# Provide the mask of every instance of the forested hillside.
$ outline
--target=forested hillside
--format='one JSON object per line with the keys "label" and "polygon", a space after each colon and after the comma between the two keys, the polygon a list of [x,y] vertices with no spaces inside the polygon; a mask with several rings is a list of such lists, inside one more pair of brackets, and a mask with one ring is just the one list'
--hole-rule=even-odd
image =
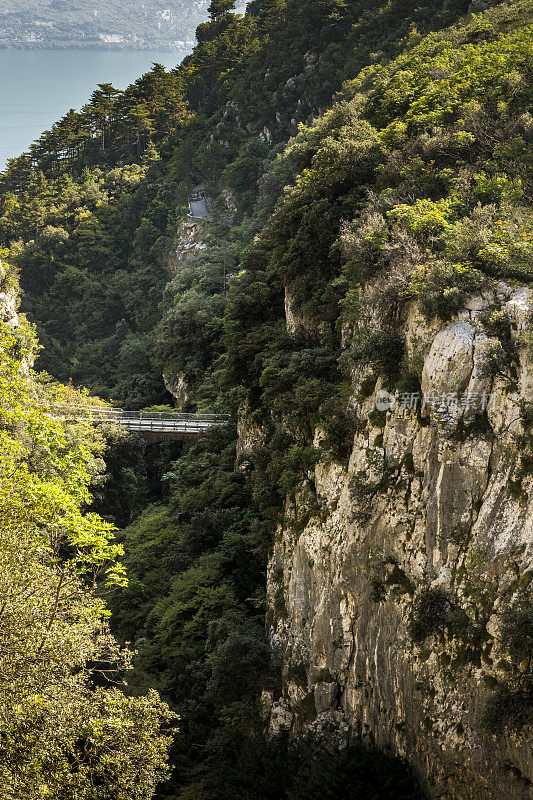
{"label": "forested hillside", "polygon": [[138,699],[124,695],[124,678],[131,666],[131,651],[120,647],[109,632],[108,613],[99,586],[111,589],[125,583],[124,570],[119,561],[123,549],[114,541],[113,528],[95,513],[87,513],[90,485],[104,469],[105,439],[86,422],[60,421],[50,410],[64,406],[73,408],[97,402],[30,370],[36,343],[28,322],[16,314],[16,280],[11,271],[0,266],[0,583],[2,602],[0,618],[0,754],[1,796],[6,798],[102,798],[98,785],[117,798],[150,799],[157,784],[167,773],[166,755],[176,720],[153,690]]}
{"label": "forested hillside", "polygon": [[256,229],[269,214],[290,174],[274,166],[273,175],[260,185],[261,174],[298,126],[327,104],[346,78],[353,77],[370,59],[397,52],[412,27],[422,30],[450,22],[457,12],[429,3],[407,13],[399,7],[364,2],[359,5],[331,2],[317,9],[301,2],[270,6],[255,0],[244,19],[231,11],[233,2],[213,2],[211,20],[199,29],[199,45],[173,75],[156,68],[122,94],[103,84],[80,114],[69,114],[34,144],[28,155],[16,160],[1,179],[2,197],[0,228],[4,244],[15,244],[11,259],[20,267],[25,309],[37,323],[44,351],[40,365],[59,378],[82,382],[99,394],[136,407],[144,396],[145,403],[160,402],[162,396],[152,381],[160,378],[156,326],[163,287],[168,278],[168,259],[178,238],[179,223],[185,213],[188,191],[202,179],[215,199],[227,187],[238,206],[234,233],[217,238],[229,264],[238,271],[232,248],[245,249],[252,232],[243,228],[244,242],[240,245],[238,222],[249,217],[258,197]]}
{"label": "forested hillside", "polygon": [[0,0],[0,48],[70,48],[74,47],[95,48],[182,48],[193,41],[196,26],[206,18],[207,0],[126,0],[84,0],[9,0]]}
{"label": "forested hillside", "polygon": [[[292,620],[282,577],[288,566],[271,558],[273,547],[297,540],[312,520],[324,524],[337,501],[321,502],[316,484],[321,469],[349,470],[355,435],[367,435],[368,468],[351,476],[352,515],[361,530],[371,521],[375,504],[401,486],[408,500],[419,475],[409,452],[396,473],[385,459],[385,412],[363,407],[378,386],[400,394],[421,392],[423,362],[405,336],[405,310],[419,303],[421,332],[453,320],[472,296],[501,297],[503,284],[526,289],[533,278],[533,7],[531,0],[494,4],[359,0],[252,0],[242,17],[231,0],[213,0],[193,53],[171,74],[158,67],[121,94],[102,84],[82,111],[63,119],[0,177],[0,236],[9,261],[20,271],[24,309],[35,323],[44,348],[38,364],[60,380],[83,384],[104,398],[132,409],[173,402],[162,382],[182,386],[182,409],[230,413],[232,420],[193,444],[150,452],[146,478],[129,481],[123,469],[132,449],[112,460],[98,510],[112,500],[130,584],[111,599],[113,631],[138,651],[129,689],[135,696],[155,687],[182,719],[171,753],[174,774],[161,792],[169,798],[216,798],[419,797],[419,790],[403,764],[362,748],[358,733],[374,738],[364,726],[338,735],[352,746],[333,758],[323,758],[326,734],[317,735],[318,696],[309,690],[311,671],[321,685],[333,686],[334,664],[311,663],[301,641],[281,646]],[[403,574],[394,560],[386,561],[388,578],[377,572],[378,554],[367,552],[365,564],[376,609],[393,587],[408,609],[414,643],[441,633],[439,658],[456,670],[482,668],[501,608],[500,601],[480,621],[478,611],[487,600],[483,589],[472,590],[464,618],[457,600],[431,594],[427,576]],[[531,720],[531,660],[524,657],[532,638],[530,581],[515,575],[519,595],[501,659],[507,665],[479,689],[479,719],[471,740],[498,749],[503,737],[525,743]],[[512,392],[523,369],[502,300],[494,300],[476,323],[490,344],[486,369]],[[524,427],[515,443],[525,454],[513,474],[517,502],[525,504],[531,468],[531,409],[524,400],[516,414]],[[188,195],[201,182],[212,202],[210,219],[195,226],[196,248],[183,257]],[[276,698],[283,697],[294,721],[266,739],[265,721]],[[451,437],[495,437],[485,414]],[[508,757],[507,780],[517,780],[514,798],[526,798],[526,772]],[[436,691],[425,685],[424,733],[442,744],[429,710]],[[443,798],[472,800],[451,776]],[[448,533],[462,554],[466,546],[461,525]],[[419,772],[430,797],[436,780]],[[489,790],[475,798],[498,800]],[[164,476],[155,495],[153,476]],[[414,412],[417,426],[430,424]]]}

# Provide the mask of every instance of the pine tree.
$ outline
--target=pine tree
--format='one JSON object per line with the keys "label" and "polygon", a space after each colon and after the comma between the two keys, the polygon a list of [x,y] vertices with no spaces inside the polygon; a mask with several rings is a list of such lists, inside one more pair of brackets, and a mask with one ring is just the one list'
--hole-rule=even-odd
{"label": "pine tree", "polygon": [[211,19],[215,21],[235,10],[236,0],[211,0],[211,3],[208,9]]}

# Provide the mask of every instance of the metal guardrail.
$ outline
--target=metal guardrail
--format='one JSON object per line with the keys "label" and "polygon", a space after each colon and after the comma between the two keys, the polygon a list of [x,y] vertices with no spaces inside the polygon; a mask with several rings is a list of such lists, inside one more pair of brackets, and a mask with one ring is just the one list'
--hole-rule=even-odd
{"label": "metal guardrail", "polygon": [[65,419],[69,418],[78,420],[87,419],[92,419],[111,422],[122,425],[130,430],[139,432],[197,434],[211,427],[224,424],[229,420],[229,415],[193,414],[168,414],[156,412],[143,412],[125,411],[119,408],[104,408],[57,406],[50,409],[52,415]]}

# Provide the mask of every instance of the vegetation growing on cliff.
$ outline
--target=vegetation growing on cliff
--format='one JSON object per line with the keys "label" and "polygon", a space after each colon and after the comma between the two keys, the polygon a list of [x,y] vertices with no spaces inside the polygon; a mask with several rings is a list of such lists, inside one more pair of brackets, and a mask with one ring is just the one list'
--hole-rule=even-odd
{"label": "vegetation growing on cliff", "polygon": [[522,591],[522,596],[504,611],[501,616],[499,637],[503,650],[509,658],[512,666],[511,673],[507,681],[500,685],[487,701],[484,712],[484,721],[489,730],[499,735],[511,731],[518,731],[533,724],[533,604],[530,594]]}
{"label": "vegetation growing on cliff", "polygon": [[[167,791],[181,798],[234,797],[237,786],[251,798],[279,797],[279,784],[264,766],[274,760],[285,777],[290,770],[290,752],[262,739],[258,689],[279,690],[279,664],[269,658],[263,629],[266,559],[277,522],[299,526],[298,497],[306,496],[306,521],[321,510],[309,501],[314,491],[313,468],[318,458],[345,459],[357,426],[367,426],[348,405],[353,375],[364,377],[358,392],[363,400],[381,378],[392,390],[401,378],[419,387],[418,363],[409,363],[397,322],[407,301],[420,297],[426,318],[450,319],[470,293],[489,289],[498,278],[529,282],[532,275],[532,9],[529,1],[498,5],[438,32],[468,9],[464,3],[252,1],[244,19],[232,14],[232,3],[213,4],[212,19],[200,29],[197,51],[170,77],[157,70],[131,91],[142,108],[129,108],[124,97],[98,97],[74,136],[44,137],[29,159],[14,164],[3,178],[2,239],[21,271],[28,312],[37,320],[45,348],[43,363],[57,376],[82,381],[107,398],[138,407],[164,400],[160,371],[188,380],[188,407],[233,412],[233,423],[173,457],[165,476],[166,493],[123,532],[130,586],[113,599],[114,625],[121,639],[133,641],[139,653],[130,689],[135,693],[155,684],[183,717],[173,756],[176,771]],[[185,263],[172,259],[188,191],[202,179],[213,199],[213,219],[205,224],[207,248]],[[429,593],[429,610],[416,600],[412,632],[417,640],[448,628],[450,603]],[[370,520],[375,496],[390,480],[382,463],[383,483],[354,485],[359,514]],[[237,459],[235,418],[239,409],[255,439],[247,454]],[[169,104],[170,115],[153,113],[144,98],[152,84],[159,93],[155,103]],[[106,491],[112,492],[123,473],[118,463]],[[141,488],[132,495],[138,510],[147,503]],[[115,505],[117,520],[128,522],[126,508]],[[371,309],[379,315],[381,330],[372,330]],[[368,422],[381,427],[384,417],[376,412]],[[292,791],[307,795],[298,781]],[[163,294],[169,266],[173,274]]]}
{"label": "vegetation growing on cliff", "polygon": [[[480,32],[480,18],[473,17],[451,31],[419,41],[415,35],[400,60],[367,68],[355,82],[346,85],[337,107],[295,137],[282,155],[265,159],[258,199],[251,213],[238,208],[229,240],[242,272],[231,280],[229,302],[220,295],[220,259],[203,252],[199,282],[187,265],[175,280],[185,296],[194,287],[194,308],[206,313],[217,294],[224,313],[203,332],[200,353],[213,353],[213,364],[205,364],[199,381],[186,354],[187,327],[173,328],[170,323],[182,299],[169,297],[167,317],[160,332],[162,352],[172,357],[172,372],[189,376],[192,402],[246,403],[250,422],[262,425],[265,440],[247,454],[245,469],[257,511],[279,520],[282,499],[308,486],[312,495],[312,459],[307,458],[315,425],[331,422],[330,398],[337,397],[336,414],[347,413],[342,401],[346,379],[337,363],[341,352],[340,325],[350,325],[354,348],[344,354],[340,365],[366,363],[377,376],[385,376],[393,387],[400,369],[415,373],[416,365],[406,364],[395,323],[403,303],[412,296],[423,296],[426,316],[448,319],[467,295],[487,288],[492,277],[530,278],[529,243],[531,166],[527,158],[533,133],[529,125],[531,35],[527,5],[515,9],[497,8],[488,15],[493,33]],[[360,286],[382,312],[383,328],[378,342],[371,339]],[[466,657],[479,658],[478,643],[469,640],[479,632],[461,629]],[[285,302],[296,321],[296,330],[286,335]],[[428,75],[453,84],[449,92],[429,82]],[[456,92],[462,104],[443,107],[442,101]],[[212,332],[221,330],[220,349],[213,348]],[[507,77],[511,63],[517,75],[510,83]],[[458,629],[464,619],[445,620]],[[340,424],[347,441],[352,427]],[[174,348],[173,331],[180,333]]]}

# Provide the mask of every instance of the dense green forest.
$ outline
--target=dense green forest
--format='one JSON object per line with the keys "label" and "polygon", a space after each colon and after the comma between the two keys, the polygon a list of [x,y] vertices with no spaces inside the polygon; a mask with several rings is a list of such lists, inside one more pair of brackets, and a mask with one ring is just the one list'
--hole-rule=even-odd
{"label": "dense green forest", "polygon": [[82,47],[89,48],[120,47],[129,49],[183,46],[188,41],[194,40],[195,27],[205,19],[208,0],[127,0],[93,0],[86,2],[79,0],[0,0],[0,48],[63,48]]}
{"label": "dense green forest", "polygon": [[[171,752],[173,772],[160,795],[182,800],[238,797],[253,800],[317,797],[317,780],[333,796],[348,783],[355,798],[418,797],[418,790],[403,765],[360,747],[322,763],[312,739],[294,746],[264,737],[260,697],[264,689],[278,694],[283,667],[265,636],[266,561],[278,523],[290,516],[295,489],[314,495],[310,470],[318,458],[344,461],[357,420],[346,403],[354,364],[368,367],[361,397],[377,384],[413,391],[420,383],[420,366],[408,361],[397,323],[403,303],[418,296],[428,318],[451,319],[468,293],[503,278],[528,284],[533,276],[533,7],[530,0],[497,4],[479,12],[467,2],[411,2],[407,0],[251,0],[245,16],[236,14],[233,0],[211,0],[209,21],[199,27],[195,52],[170,74],[158,66],[122,93],[102,84],[81,113],[68,115],[43,136],[0,177],[0,234],[6,257],[20,273],[24,309],[36,326],[43,349],[37,365],[61,381],[85,384],[91,392],[130,409],[171,403],[160,376],[185,379],[188,391],[186,410],[228,412],[232,422],[187,445],[147,446],[111,431],[107,474],[95,487],[94,509],[118,525],[129,583],[110,597],[113,633],[137,651],[128,691],[137,698],[154,687],[181,718]],[[191,190],[201,181],[212,200],[212,214],[201,230],[205,247],[185,261],[173,261]],[[243,462],[237,455],[237,417],[242,408],[264,436]],[[369,284],[382,318],[382,331],[371,336],[360,286]],[[500,340],[491,360],[496,371],[510,355],[498,315],[484,321]],[[361,484],[357,502],[363,515],[370,492]],[[299,323],[287,333],[286,302]],[[318,447],[313,435],[318,424],[324,433]]]}

